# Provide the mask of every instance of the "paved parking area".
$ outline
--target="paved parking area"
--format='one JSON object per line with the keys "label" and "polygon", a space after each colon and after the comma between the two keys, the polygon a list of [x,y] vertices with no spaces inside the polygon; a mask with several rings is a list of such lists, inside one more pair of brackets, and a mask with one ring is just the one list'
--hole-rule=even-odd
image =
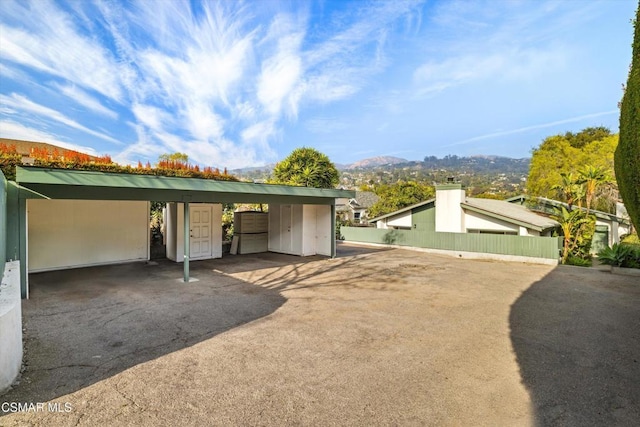
{"label": "paved parking area", "polygon": [[26,368],[19,386],[0,398],[0,402],[34,403],[33,410],[19,413],[0,412],[0,425],[167,425],[634,425],[640,417],[640,290],[637,279],[590,269],[465,260],[397,249],[381,250],[341,244],[338,259],[302,258],[273,254],[233,257],[192,263],[192,274],[199,282],[180,284],[181,266],[168,262],[90,268],[32,275],[32,298],[24,303],[26,350]]}

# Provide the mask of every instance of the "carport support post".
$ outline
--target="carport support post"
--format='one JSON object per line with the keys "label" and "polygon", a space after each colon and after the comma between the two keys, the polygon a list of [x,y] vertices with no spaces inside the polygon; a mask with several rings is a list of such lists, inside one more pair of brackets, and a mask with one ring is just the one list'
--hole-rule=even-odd
{"label": "carport support post", "polygon": [[189,284],[189,268],[190,246],[190,225],[189,206],[189,202],[184,202],[184,265],[184,282]]}

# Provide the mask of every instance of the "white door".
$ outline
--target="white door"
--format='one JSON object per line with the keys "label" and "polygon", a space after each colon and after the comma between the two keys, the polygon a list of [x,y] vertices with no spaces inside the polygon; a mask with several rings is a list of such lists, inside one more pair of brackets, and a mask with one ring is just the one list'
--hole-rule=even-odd
{"label": "white door", "polygon": [[206,258],[210,258],[212,254],[211,221],[211,207],[207,206],[203,207],[192,204],[190,206],[190,259]]}
{"label": "white door", "polygon": [[292,218],[291,205],[281,205],[280,228],[280,247],[282,252],[287,253],[291,253],[292,249]]}

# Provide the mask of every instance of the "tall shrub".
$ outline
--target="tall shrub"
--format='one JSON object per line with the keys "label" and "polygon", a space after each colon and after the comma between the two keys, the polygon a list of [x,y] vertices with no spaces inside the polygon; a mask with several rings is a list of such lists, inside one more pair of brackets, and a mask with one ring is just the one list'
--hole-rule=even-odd
{"label": "tall shrub", "polygon": [[620,193],[632,222],[638,231],[640,227],[640,2],[634,23],[635,28],[632,49],[632,61],[626,88],[621,102],[619,143],[615,153],[615,171]]}

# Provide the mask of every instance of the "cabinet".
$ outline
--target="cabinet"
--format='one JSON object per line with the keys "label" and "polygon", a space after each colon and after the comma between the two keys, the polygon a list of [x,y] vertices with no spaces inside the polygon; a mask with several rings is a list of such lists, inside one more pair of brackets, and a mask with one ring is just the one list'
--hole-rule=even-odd
{"label": "cabinet", "polygon": [[238,254],[246,254],[268,252],[268,213],[247,211],[245,212],[234,212],[234,235],[238,237]]}
{"label": "cabinet", "polygon": [[320,254],[331,256],[331,229],[330,206],[320,205],[300,205],[290,204],[277,205],[269,204],[269,232],[268,247],[269,251],[304,256]]}

